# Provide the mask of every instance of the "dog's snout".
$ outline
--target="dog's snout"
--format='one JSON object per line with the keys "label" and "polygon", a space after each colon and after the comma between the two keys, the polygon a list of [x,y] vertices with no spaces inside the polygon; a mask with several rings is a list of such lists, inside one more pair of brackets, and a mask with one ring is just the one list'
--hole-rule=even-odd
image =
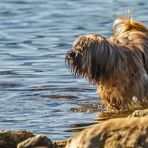
{"label": "dog's snout", "polygon": [[75,56],[75,52],[74,51],[70,51],[67,53],[67,57],[70,58],[74,57]]}

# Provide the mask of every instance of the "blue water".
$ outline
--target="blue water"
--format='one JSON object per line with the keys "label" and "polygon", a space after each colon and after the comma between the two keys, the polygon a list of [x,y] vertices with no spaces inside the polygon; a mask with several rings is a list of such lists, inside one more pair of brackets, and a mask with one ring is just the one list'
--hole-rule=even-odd
{"label": "blue water", "polygon": [[22,129],[31,131],[35,134],[41,133],[46,135],[52,139],[65,139],[72,134],[63,131],[69,129],[69,125],[77,123],[90,122],[94,121],[97,113],[77,113],[70,110],[73,107],[78,107],[81,103],[97,101],[96,89],[85,80],[81,78],[74,78],[65,65],[65,54],[75,38],[79,35],[95,32],[107,36],[111,35],[111,28],[112,22],[117,16],[125,14],[127,9],[131,10],[135,19],[141,21],[146,24],[148,24],[148,0],[108,0],[104,1],[100,0],[0,0],[0,129],[14,130],[18,130]]}

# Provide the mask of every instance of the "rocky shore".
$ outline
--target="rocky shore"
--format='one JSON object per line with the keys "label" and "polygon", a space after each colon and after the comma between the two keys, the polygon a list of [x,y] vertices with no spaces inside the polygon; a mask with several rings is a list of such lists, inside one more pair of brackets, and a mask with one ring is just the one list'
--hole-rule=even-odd
{"label": "rocky shore", "polygon": [[[99,148],[103,148],[101,147],[108,148],[148,148],[148,109],[144,109],[146,110],[138,110],[134,112],[126,117],[119,118],[115,117],[112,119],[106,120],[90,126],[87,128],[77,133],[73,136],[63,141],[53,141],[44,135],[35,135],[30,132],[26,131],[11,131],[1,130],[0,133],[0,148],[65,148]],[[101,118],[102,120],[102,115]]]}

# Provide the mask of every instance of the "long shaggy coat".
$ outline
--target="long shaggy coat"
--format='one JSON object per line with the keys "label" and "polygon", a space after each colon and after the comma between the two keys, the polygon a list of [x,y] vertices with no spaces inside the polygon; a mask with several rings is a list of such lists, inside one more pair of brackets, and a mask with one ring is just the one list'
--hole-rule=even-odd
{"label": "long shaggy coat", "polygon": [[103,99],[109,108],[121,110],[130,108],[134,103],[134,105],[138,104],[147,107],[148,105],[148,30],[142,23],[135,21],[128,17],[120,17],[114,21],[113,26],[113,32],[112,36],[108,39],[100,35],[96,34],[91,34],[79,36],[74,42],[72,48],[67,52],[66,56],[66,60],[68,64],[74,73],[76,75],[85,77],[89,81],[97,85],[97,91],[100,98]]}

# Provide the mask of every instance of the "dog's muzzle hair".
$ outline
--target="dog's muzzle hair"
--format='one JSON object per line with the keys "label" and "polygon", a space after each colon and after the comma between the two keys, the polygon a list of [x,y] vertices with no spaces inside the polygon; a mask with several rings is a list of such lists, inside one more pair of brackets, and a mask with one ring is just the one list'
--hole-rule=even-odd
{"label": "dog's muzzle hair", "polygon": [[74,74],[78,76],[82,76],[92,83],[97,84],[98,95],[103,99],[109,108],[118,109],[118,110],[129,109],[133,105],[144,106],[148,107],[148,29],[142,24],[138,22],[134,21],[129,18],[119,17],[113,24],[113,35],[108,39],[100,35],[96,34],[82,35],[77,38],[74,42],[71,48],[66,55],[66,61]]}

